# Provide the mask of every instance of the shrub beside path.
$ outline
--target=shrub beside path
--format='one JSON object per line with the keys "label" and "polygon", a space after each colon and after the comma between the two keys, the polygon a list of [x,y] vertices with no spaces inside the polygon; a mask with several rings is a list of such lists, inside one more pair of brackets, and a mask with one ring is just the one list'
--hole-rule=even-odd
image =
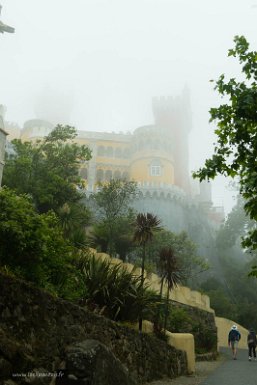
{"label": "shrub beside path", "polygon": [[222,349],[220,357],[217,361],[202,361],[196,363],[196,374],[189,376],[183,376],[173,379],[161,380],[152,382],[144,385],[257,385],[257,361],[249,362],[247,350],[243,349],[239,349],[238,354],[238,360],[232,360],[230,350],[228,349]]}

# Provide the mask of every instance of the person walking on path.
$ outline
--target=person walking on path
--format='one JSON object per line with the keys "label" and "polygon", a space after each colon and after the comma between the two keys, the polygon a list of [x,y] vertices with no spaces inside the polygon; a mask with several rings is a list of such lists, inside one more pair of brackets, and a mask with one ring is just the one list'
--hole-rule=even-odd
{"label": "person walking on path", "polygon": [[240,338],[241,340],[241,335],[239,331],[237,330],[237,326],[235,325],[233,325],[230,330],[228,336],[228,346],[231,348],[232,352],[232,356],[235,361],[237,358],[237,349]]}
{"label": "person walking on path", "polygon": [[256,362],[256,346],[257,342],[256,335],[255,331],[251,328],[247,337],[248,350],[249,354],[249,361],[253,360],[252,359],[252,354]]}

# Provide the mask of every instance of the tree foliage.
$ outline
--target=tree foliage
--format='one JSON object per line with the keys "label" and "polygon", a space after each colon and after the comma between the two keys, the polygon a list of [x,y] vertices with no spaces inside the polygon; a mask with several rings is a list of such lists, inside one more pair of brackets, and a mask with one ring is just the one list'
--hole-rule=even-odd
{"label": "tree foliage", "polygon": [[17,275],[42,287],[52,289],[60,294],[62,291],[62,287],[66,284],[70,274],[70,254],[72,249],[68,242],[64,239],[56,215],[52,212],[41,214],[36,212],[30,199],[24,195],[17,195],[11,190],[3,187],[0,191],[0,266],[6,266]]}
{"label": "tree foliage", "polygon": [[172,232],[164,229],[163,229],[155,234],[154,242],[150,244],[147,248],[148,262],[154,265],[154,268],[160,275],[161,271],[161,267],[159,261],[160,261],[159,257],[160,253],[163,248],[171,248],[174,252],[177,258],[177,262],[181,271],[183,271],[183,277],[181,277],[183,283],[189,282],[191,278],[195,278],[199,273],[208,269],[208,265],[205,261],[204,258],[197,255],[197,247],[195,243],[191,240],[186,232],[182,232],[178,234]]}
{"label": "tree foliage", "polygon": [[201,288],[210,298],[211,306],[215,311],[216,315],[224,318],[232,319],[247,328],[254,327],[256,330],[257,326],[256,302],[257,300],[257,283],[256,279],[249,278],[248,275],[249,269],[253,262],[248,262],[243,264],[232,257],[223,257],[221,260],[223,275],[223,277],[215,276],[209,278],[201,284]]}
{"label": "tree foliage", "polygon": [[76,131],[74,127],[57,125],[55,129],[45,138],[34,143],[30,142],[25,142],[15,139],[12,143],[15,155],[7,157],[3,175],[3,184],[13,189],[19,194],[28,194],[32,196],[36,209],[41,213],[53,210],[57,213],[60,208],[65,204],[74,204],[79,202],[81,198],[79,190],[82,183],[79,174],[80,163],[90,159],[91,153],[89,149],[85,146],[80,146],[73,142],[76,135]]}
{"label": "tree foliage", "polygon": [[244,202],[241,195],[239,195],[236,204],[228,215],[226,220],[221,226],[217,232],[216,239],[216,246],[218,250],[223,251],[227,249],[232,248],[239,243],[238,241],[247,235],[247,233],[252,227],[253,223],[246,214],[244,208]]}
{"label": "tree foliage", "polygon": [[[238,80],[235,78],[226,81],[223,73],[216,83],[215,88],[222,97],[225,97],[228,102],[210,110],[211,120],[217,122],[217,127],[215,131],[217,138],[217,142],[215,147],[213,156],[205,161],[205,166],[193,174],[201,180],[206,179],[213,179],[216,175],[221,174],[234,178],[239,177],[240,192],[246,202],[244,207],[247,214],[255,221],[257,220],[257,107],[257,51],[249,51],[249,45],[245,37],[241,36],[234,37],[235,47],[229,50],[228,55],[237,58],[242,68],[242,74],[243,80]],[[255,226],[244,240],[243,245],[248,248],[257,249],[257,228]]]}
{"label": "tree foliage", "polygon": [[[121,216],[118,217],[113,224],[113,242],[112,240],[113,247],[117,256],[124,261],[125,261],[128,255],[135,247],[132,241],[133,237],[133,223],[135,219],[135,215],[134,211],[129,209],[127,215]],[[97,222],[93,224],[89,237],[92,246],[99,250],[103,252],[108,252],[109,233],[109,228],[107,220],[103,220]]]}
{"label": "tree foliage", "polygon": [[116,238],[118,226],[121,219],[129,215],[130,211],[130,204],[135,198],[137,194],[137,190],[136,183],[132,181],[118,180],[112,179],[109,183],[99,184],[99,191],[93,195],[94,201],[96,202],[98,213],[98,219],[104,226],[106,230],[107,242],[107,250],[111,256],[114,256],[117,251],[115,247]]}

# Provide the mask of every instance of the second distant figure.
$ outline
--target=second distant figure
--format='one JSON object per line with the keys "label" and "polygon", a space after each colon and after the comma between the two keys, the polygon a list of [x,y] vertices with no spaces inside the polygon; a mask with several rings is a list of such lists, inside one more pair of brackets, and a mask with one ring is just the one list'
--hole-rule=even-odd
{"label": "second distant figure", "polygon": [[228,335],[228,345],[231,347],[233,359],[236,360],[237,358],[237,351],[238,343],[241,338],[241,334],[240,333],[237,329],[237,326],[235,325],[233,325]]}
{"label": "second distant figure", "polygon": [[255,362],[256,360],[256,348],[257,340],[255,331],[252,329],[250,329],[249,332],[247,339],[249,355],[249,361],[251,361],[253,355]]}

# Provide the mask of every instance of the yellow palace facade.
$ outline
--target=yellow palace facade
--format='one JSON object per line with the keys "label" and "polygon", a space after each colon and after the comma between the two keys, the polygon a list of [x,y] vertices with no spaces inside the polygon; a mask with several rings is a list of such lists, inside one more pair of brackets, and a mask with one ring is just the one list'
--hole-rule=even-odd
{"label": "yellow palace facade", "polygon": [[[138,183],[139,187],[146,187],[155,189],[176,190],[181,190],[181,193],[189,193],[188,150],[188,135],[190,128],[188,117],[188,108],[185,98],[153,98],[154,123],[137,128],[133,133],[114,133],[87,131],[79,131],[75,142],[88,146],[92,152],[92,159],[81,166],[80,174],[85,181],[87,190],[91,192],[97,188],[97,184],[112,179],[121,179],[132,180]],[[35,119],[25,122],[20,134],[21,140],[35,140],[44,137],[53,129],[53,125],[45,120]]]}
{"label": "yellow palace facade", "polygon": [[[170,229],[176,226],[176,230],[184,230],[189,212],[194,207],[200,207],[213,222],[221,223],[224,217],[223,207],[212,207],[210,184],[206,183],[193,186],[192,179],[189,174],[188,157],[189,159],[188,138],[191,127],[191,113],[188,95],[186,91],[180,96],[175,98],[171,97],[154,98],[152,105],[154,119],[152,124],[142,126],[129,133],[82,131],[77,132],[76,142],[87,146],[91,149],[92,155],[91,159],[81,165],[80,174],[85,182],[85,193],[89,195],[97,190],[99,182],[106,182],[112,179],[119,179],[132,180],[137,183],[142,199],[138,201],[136,209],[150,212],[154,210],[159,214]],[[24,141],[34,141],[48,135],[55,126],[50,122],[42,119],[33,119],[25,122],[22,129],[17,126],[6,122],[5,129],[8,134],[8,142],[14,138],[19,138]]]}

